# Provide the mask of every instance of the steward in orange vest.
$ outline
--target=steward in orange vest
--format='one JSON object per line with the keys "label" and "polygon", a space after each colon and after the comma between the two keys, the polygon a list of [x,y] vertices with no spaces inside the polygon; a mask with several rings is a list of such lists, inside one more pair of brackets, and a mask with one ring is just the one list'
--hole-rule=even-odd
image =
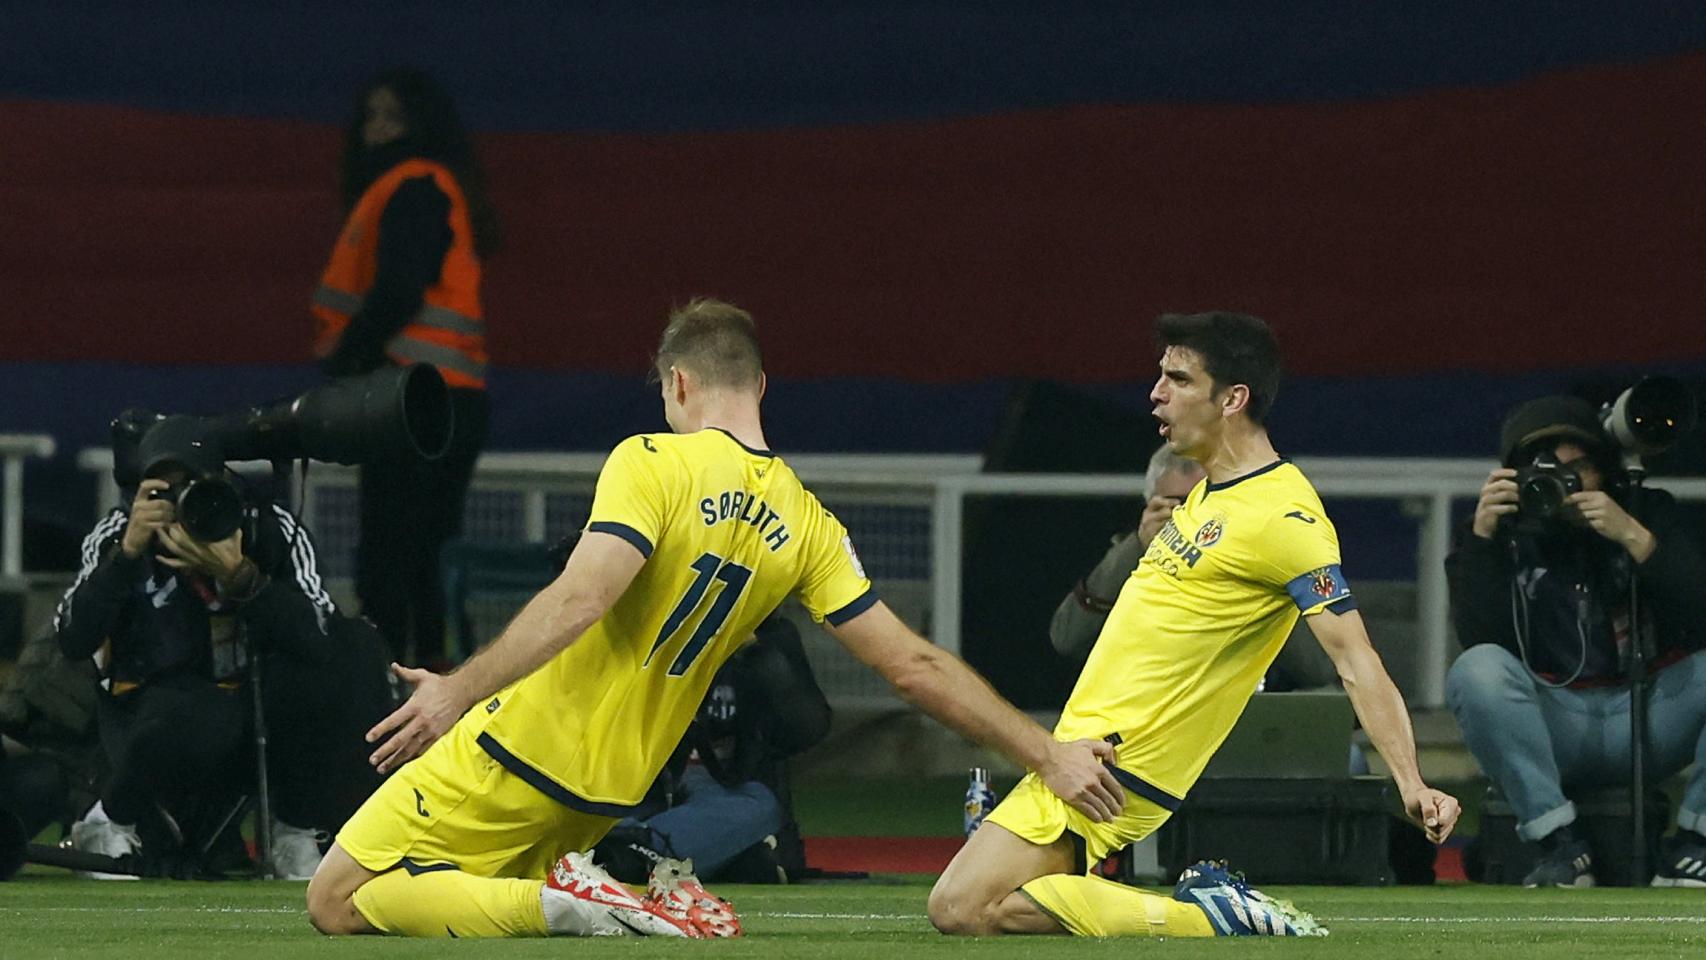
{"label": "steward in orange vest", "polygon": [[396,164],[366,188],[349,214],[311,303],[317,322],[314,350],[334,375],[360,373],[378,366],[385,358],[400,365],[417,362],[435,365],[450,388],[485,389],[488,364],[484,317],[479,296],[481,265],[476,252],[467,201],[453,173],[443,164],[415,157]]}

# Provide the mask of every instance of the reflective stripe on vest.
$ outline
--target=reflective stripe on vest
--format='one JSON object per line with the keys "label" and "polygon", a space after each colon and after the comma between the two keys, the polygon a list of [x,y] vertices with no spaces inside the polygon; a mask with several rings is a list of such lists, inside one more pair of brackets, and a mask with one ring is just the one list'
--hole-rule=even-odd
{"label": "reflective stripe on vest", "polygon": [[445,307],[433,305],[426,305],[411,319],[410,324],[435,328],[466,336],[484,336],[485,326],[482,320],[464,315]]}
{"label": "reflective stripe on vest", "polygon": [[394,359],[406,362],[417,362],[430,364],[445,371],[453,371],[478,381],[483,381],[487,375],[488,365],[474,360],[453,348],[412,338],[399,333],[386,344],[386,351]]}
{"label": "reflective stripe on vest", "polygon": [[356,295],[321,284],[313,294],[312,303],[351,317],[358,313],[363,300]]}
{"label": "reflective stripe on vest", "polygon": [[[408,324],[434,328],[465,336],[484,336],[485,326],[482,320],[465,315],[445,307],[428,304],[423,306]],[[311,298],[313,303],[352,317],[360,311],[363,301],[356,295],[327,286],[320,286]]]}

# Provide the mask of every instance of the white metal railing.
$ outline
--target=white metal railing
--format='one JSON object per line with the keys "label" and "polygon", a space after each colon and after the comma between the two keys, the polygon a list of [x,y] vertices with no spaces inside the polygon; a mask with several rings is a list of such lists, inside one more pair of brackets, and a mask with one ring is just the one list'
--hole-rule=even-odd
{"label": "white metal railing", "polygon": [[0,483],[0,576],[15,578],[22,574],[23,467],[25,459],[31,456],[45,458],[53,456],[56,446],[53,436],[38,434],[0,434],[0,474],[4,475]]}
{"label": "white metal railing", "polygon": [[[928,508],[929,512],[929,633],[934,642],[957,653],[960,647],[964,504],[968,497],[1058,496],[1069,497],[1138,496],[1144,478],[1136,474],[983,474],[976,455],[800,454],[785,457],[805,483],[825,499]],[[1397,500],[1418,520],[1416,612],[1420,644],[1415,706],[1436,707],[1443,703],[1443,682],[1451,657],[1449,603],[1444,562],[1450,547],[1453,503],[1476,497],[1492,463],[1477,459],[1371,458],[1301,458],[1295,460],[1324,498]],[[491,453],[482,455],[475,473],[474,489],[517,491],[521,496],[524,540],[545,541],[547,497],[557,492],[589,492],[605,457],[603,452]],[[315,496],[329,489],[354,485],[354,469],[316,464],[303,497],[305,515],[312,516]],[[1706,479],[1656,478],[1648,482],[1684,500],[1706,500]],[[79,465],[106,473],[103,511],[118,499],[110,478],[110,454],[102,448],[82,451]]]}

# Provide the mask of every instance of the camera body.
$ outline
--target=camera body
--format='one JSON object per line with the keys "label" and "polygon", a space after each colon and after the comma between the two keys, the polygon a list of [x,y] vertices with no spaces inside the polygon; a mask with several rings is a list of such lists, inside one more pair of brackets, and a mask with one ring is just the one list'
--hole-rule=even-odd
{"label": "camera body", "polygon": [[1518,509],[1513,526],[1520,532],[1539,532],[1560,521],[1568,504],[1568,497],[1585,489],[1581,472],[1572,464],[1559,463],[1554,455],[1548,452],[1539,454],[1531,464],[1517,470]]}

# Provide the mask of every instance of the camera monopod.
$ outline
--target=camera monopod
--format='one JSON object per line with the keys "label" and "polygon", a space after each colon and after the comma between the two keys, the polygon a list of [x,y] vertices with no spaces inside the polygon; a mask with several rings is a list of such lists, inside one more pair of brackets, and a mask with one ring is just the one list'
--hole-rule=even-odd
{"label": "camera monopod", "polygon": [[[1623,450],[1623,464],[1629,483],[1628,504],[1635,506],[1647,472],[1643,458],[1667,450],[1696,424],[1697,406],[1693,391],[1679,380],[1649,376],[1623,391],[1615,400],[1601,408],[1601,420],[1607,432]],[[1631,827],[1633,836],[1632,877],[1637,885],[1651,879],[1646,821],[1646,756],[1648,663],[1651,653],[1640,616],[1638,571],[1631,570],[1629,581],[1629,619],[1628,676],[1630,685]]]}

